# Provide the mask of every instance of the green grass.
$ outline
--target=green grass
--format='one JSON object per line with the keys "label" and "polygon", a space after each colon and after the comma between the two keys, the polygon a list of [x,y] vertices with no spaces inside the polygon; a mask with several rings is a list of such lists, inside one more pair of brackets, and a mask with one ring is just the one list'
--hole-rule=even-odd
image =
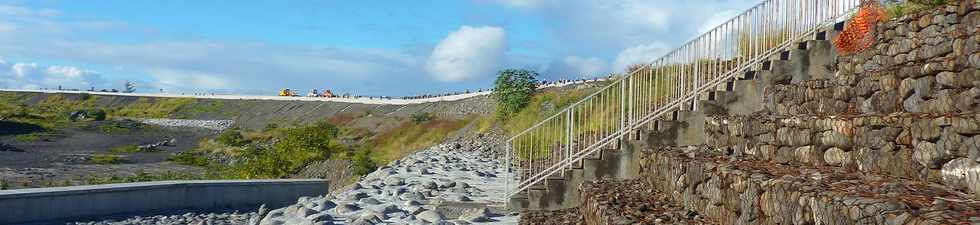
{"label": "green grass", "polygon": [[425,148],[433,145],[444,140],[449,134],[464,127],[472,118],[457,120],[436,118],[429,121],[417,124],[410,121],[403,121],[398,127],[380,134],[372,141],[368,143],[374,147],[371,152],[373,160],[382,165],[386,164],[394,160],[399,159],[417,150]]}
{"label": "green grass", "polygon": [[111,148],[109,152],[118,154],[139,152],[139,149],[137,145],[124,145],[126,146],[122,146]]}
{"label": "green grass", "polygon": [[892,2],[884,4],[886,15],[890,18],[895,18],[900,17],[906,15],[918,13],[927,10],[946,4],[948,2],[945,0],[914,0],[910,1],[906,0],[907,1]]}
{"label": "green grass", "polygon": [[511,117],[506,119],[502,124],[505,130],[512,134],[516,134],[553,115],[568,106],[596,91],[600,88],[608,84],[608,82],[602,82],[595,88],[565,90],[561,91],[557,90],[552,90],[541,92],[532,97],[531,101],[528,106],[521,111]]}
{"label": "green grass", "polygon": [[130,176],[117,176],[113,175],[107,176],[88,176],[85,183],[89,185],[123,183],[142,182],[159,181],[182,180],[194,180],[217,179],[221,179],[220,175],[212,174],[200,174],[202,175],[184,172],[177,172],[169,171],[155,174],[147,173],[141,170]]}
{"label": "green grass", "polygon": [[35,142],[41,139],[39,134],[35,133],[30,133],[32,134],[24,134],[15,136],[14,139],[19,142]]}
{"label": "green grass", "polygon": [[134,118],[170,118],[182,109],[192,104],[196,103],[196,99],[188,98],[141,98],[136,102],[111,111],[108,116],[115,118],[123,117]]}
{"label": "green grass", "polygon": [[95,107],[95,103],[99,98],[96,96],[91,96],[84,99],[78,98],[69,98],[62,95],[51,95],[37,103],[29,106],[26,101],[35,95],[19,93],[0,93],[0,116],[6,120],[16,122],[35,125],[48,129],[54,129],[66,126],[72,122],[68,118],[68,114],[73,111],[87,110],[91,108]]}
{"label": "green grass", "polygon": [[[178,111],[180,111],[180,113],[185,114],[191,117],[195,117],[207,114],[219,114],[224,107],[224,101],[220,100],[207,100],[205,101],[197,101],[192,104],[188,104]],[[222,115],[227,115],[226,113]]]}
{"label": "green grass", "polygon": [[[598,139],[613,133],[619,129],[623,112],[622,103],[623,83],[616,83],[608,88],[596,93],[600,88],[557,92],[559,91],[540,93],[532,98],[531,104],[512,118],[505,122],[505,128],[512,136],[520,133],[563,110],[569,105],[595,93],[593,97],[575,106],[573,117],[569,118],[563,114],[548,121],[520,136],[511,143],[518,157],[523,159],[542,158],[549,156],[552,151],[559,150],[559,146],[564,146],[570,134],[581,144],[591,144]],[[670,81],[678,80],[676,76],[656,75],[650,70],[633,75],[631,79],[633,90],[626,89],[627,92],[636,92],[632,99],[636,119],[649,114],[659,106],[654,103],[665,104],[668,100],[668,94],[677,86]],[[573,133],[569,134],[567,129],[570,122],[573,127]]]}
{"label": "green grass", "polygon": [[208,159],[205,157],[197,154],[191,153],[179,153],[181,154],[176,154],[168,158],[168,160],[178,164],[184,165],[204,167],[208,166],[210,164]]}
{"label": "green grass", "polygon": [[120,164],[125,162],[125,160],[121,157],[117,155],[101,154],[96,154],[98,155],[93,155],[88,161],[89,163],[96,164]]}

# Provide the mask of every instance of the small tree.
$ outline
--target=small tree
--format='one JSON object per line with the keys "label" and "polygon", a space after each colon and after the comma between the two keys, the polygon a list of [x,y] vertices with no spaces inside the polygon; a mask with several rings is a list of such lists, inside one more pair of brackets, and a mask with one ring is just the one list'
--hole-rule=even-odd
{"label": "small tree", "polygon": [[125,80],[124,83],[124,88],[123,93],[131,93],[135,92],[135,84],[132,82],[128,80]]}
{"label": "small tree", "polygon": [[520,69],[508,69],[499,72],[496,80],[494,84],[495,91],[493,93],[493,97],[497,103],[497,116],[502,119],[506,119],[507,117],[520,111],[528,105],[532,97],[537,92],[537,73],[533,71]]}
{"label": "small tree", "polygon": [[433,120],[434,117],[430,114],[426,112],[419,112],[411,115],[411,119],[416,125],[420,124]]}
{"label": "small tree", "polygon": [[365,146],[363,146],[357,150],[351,158],[353,166],[354,173],[359,176],[367,175],[377,169],[377,164],[370,156],[370,149]]}

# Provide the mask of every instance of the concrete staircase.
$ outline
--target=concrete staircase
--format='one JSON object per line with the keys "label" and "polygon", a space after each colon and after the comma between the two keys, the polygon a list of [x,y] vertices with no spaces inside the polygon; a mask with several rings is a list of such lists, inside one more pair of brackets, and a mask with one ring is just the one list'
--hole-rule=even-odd
{"label": "concrete staircase", "polygon": [[763,94],[766,87],[779,83],[799,82],[814,77],[829,77],[833,75],[824,68],[835,55],[830,39],[843,29],[843,23],[839,23],[818,32],[809,40],[796,43],[794,48],[782,51],[744,74],[719,86],[714,91],[701,94],[697,108],[690,104],[686,104],[678,110],[648,124],[630,135],[628,139],[620,140],[575,164],[570,171],[550,177],[527,190],[511,196],[510,203],[511,211],[532,210],[545,210],[550,211],[577,207],[580,203],[578,188],[585,182],[601,180],[623,180],[638,178],[640,151],[658,146],[692,146],[705,144],[705,117],[725,114],[748,115],[764,109]]}
{"label": "concrete staircase", "polygon": [[[637,156],[639,172],[632,176],[656,191],[670,195],[669,204],[678,205],[717,224],[980,224],[980,65],[976,24],[980,24],[980,2],[969,0],[950,3],[945,7],[879,24],[879,33],[892,34],[878,37],[877,47],[860,54],[838,57],[828,41],[841,28],[826,31],[776,56],[702,97],[696,110],[686,107],[640,129],[639,140],[627,140],[622,148]],[[578,210],[589,224],[616,224],[620,221],[637,221],[627,213],[615,213],[630,202],[598,200],[608,210],[597,214],[587,208],[597,200],[588,198]],[[589,191],[604,193],[609,191],[582,190],[581,196],[590,196]],[[903,54],[922,54],[905,61]],[[967,18],[953,22],[942,20],[951,17]],[[897,49],[903,44],[914,46],[909,50]],[[932,37],[928,45],[921,37]],[[943,48],[948,45],[973,47]]]}

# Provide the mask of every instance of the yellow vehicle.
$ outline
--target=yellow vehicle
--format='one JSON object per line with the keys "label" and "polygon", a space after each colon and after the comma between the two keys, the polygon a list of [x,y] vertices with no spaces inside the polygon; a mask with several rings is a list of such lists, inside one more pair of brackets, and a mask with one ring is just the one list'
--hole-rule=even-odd
{"label": "yellow vehicle", "polygon": [[281,89],[279,92],[279,96],[297,96],[294,91],[291,90],[287,88],[288,89]]}

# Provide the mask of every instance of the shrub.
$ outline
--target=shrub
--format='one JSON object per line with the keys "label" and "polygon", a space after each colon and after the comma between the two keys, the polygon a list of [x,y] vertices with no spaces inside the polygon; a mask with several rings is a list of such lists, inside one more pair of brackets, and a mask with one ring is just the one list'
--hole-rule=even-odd
{"label": "shrub", "polygon": [[87,117],[92,120],[97,121],[103,121],[106,119],[106,115],[107,115],[105,111],[101,109],[92,109],[86,111]]}
{"label": "shrub", "polygon": [[168,158],[168,160],[178,164],[184,165],[195,166],[203,167],[208,166],[209,163],[206,157],[187,152],[179,152]]}
{"label": "shrub", "polygon": [[100,155],[95,155],[87,161],[90,163],[97,164],[119,164],[124,162],[124,160],[119,156],[115,155],[111,155],[99,154]]}
{"label": "shrub", "polygon": [[244,146],[248,144],[248,140],[245,139],[239,130],[235,129],[230,129],[221,133],[215,140],[220,143],[228,146],[232,146],[239,147]]}
{"label": "shrub", "polygon": [[352,162],[355,175],[361,176],[366,175],[374,171],[378,167],[376,162],[371,158],[371,150],[365,147],[362,147],[355,152],[352,158]]}
{"label": "shrub", "polygon": [[5,190],[10,189],[10,186],[9,182],[5,179],[0,179],[0,190]]}
{"label": "shrub", "polygon": [[121,146],[110,149],[110,152],[113,153],[130,153],[139,152],[139,147],[136,145],[127,145],[125,146]]}
{"label": "shrub", "polygon": [[279,128],[278,124],[274,123],[269,123],[264,126],[263,131],[267,132],[272,131]]}
{"label": "shrub", "polygon": [[531,97],[537,92],[537,73],[533,71],[518,69],[508,69],[499,72],[496,80],[494,84],[495,91],[493,93],[493,97],[497,103],[497,116],[505,120],[508,116],[520,111],[530,103]]}
{"label": "shrub", "polygon": [[250,147],[242,151],[242,163],[236,165],[235,170],[239,178],[283,178],[301,169],[311,162],[328,159],[334,153],[343,151],[343,147],[337,144],[334,140],[340,130],[335,126],[327,123],[319,123],[310,126],[280,130],[279,137],[274,139],[271,148]]}
{"label": "shrub", "polygon": [[419,112],[411,115],[411,120],[416,124],[421,124],[425,122],[431,121],[434,117],[429,113],[425,112]]}

